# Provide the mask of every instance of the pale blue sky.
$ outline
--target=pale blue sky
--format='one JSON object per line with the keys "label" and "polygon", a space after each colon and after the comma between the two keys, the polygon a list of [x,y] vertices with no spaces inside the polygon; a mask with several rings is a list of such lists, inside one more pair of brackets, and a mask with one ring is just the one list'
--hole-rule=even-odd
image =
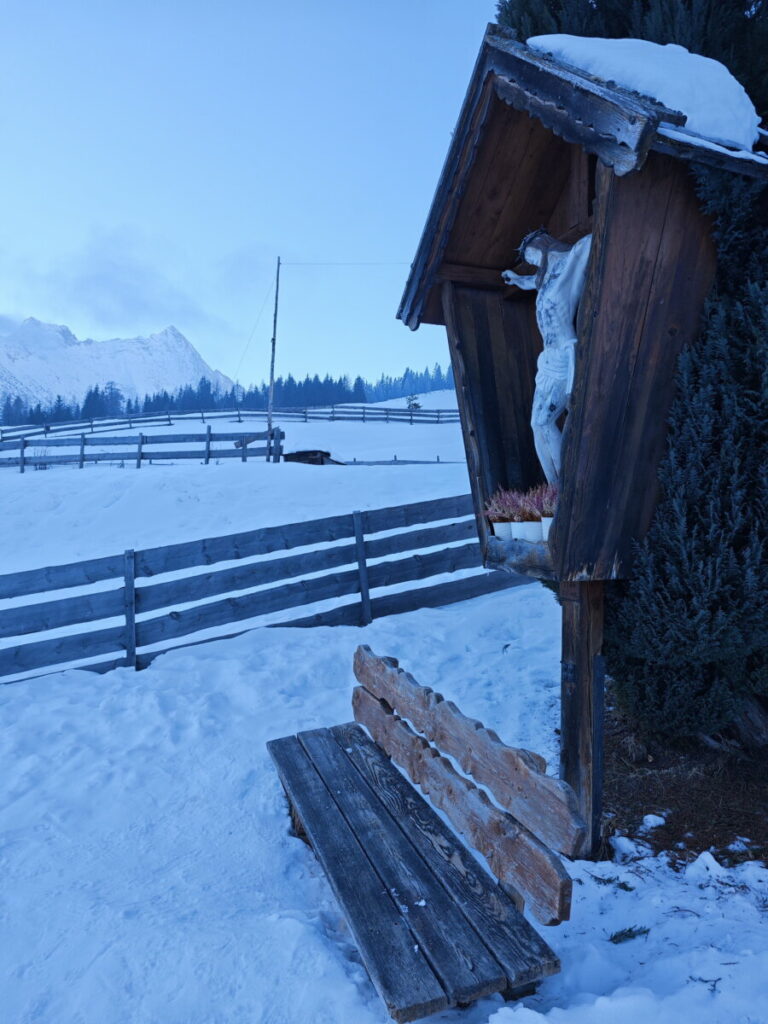
{"label": "pale blue sky", "polygon": [[2,0],[0,129],[4,143],[0,174],[0,313],[68,324],[80,338],[143,335],[172,323],[185,333],[212,365],[245,382],[265,377],[271,324],[271,294],[246,353],[246,345],[273,280],[275,260],[406,264],[351,267],[285,266],[281,283],[278,372],[388,373],[448,360],[444,330],[425,326],[413,335],[394,316],[486,24],[494,15],[494,0],[390,0],[386,3],[294,0],[286,5],[260,0],[57,0]]}

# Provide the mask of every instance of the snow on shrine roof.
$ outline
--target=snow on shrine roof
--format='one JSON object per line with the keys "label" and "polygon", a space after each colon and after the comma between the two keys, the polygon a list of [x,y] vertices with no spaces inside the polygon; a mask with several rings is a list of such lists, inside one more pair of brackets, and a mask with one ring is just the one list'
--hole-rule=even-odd
{"label": "snow on shrine roof", "polygon": [[759,117],[746,91],[721,62],[693,53],[676,44],[661,45],[640,39],[611,39],[552,34],[533,37],[527,40],[528,47],[548,54],[609,84],[617,84],[658,101],[687,115],[685,128],[696,135],[726,147],[750,151],[758,138]]}
{"label": "snow on shrine roof", "polygon": [[748,96],[723,65],[675,46],[660,46],[636,40],[604,40],[563,36],[533,37],[535,47],[519,43],[508,29],[491,23],[485,35],[397,315],[414,331],[421,323],[427,301],[434,308],[439,269],[464,192],[471,179],[479,145],[494,105],[500,102],[535,119],[550,133],[594,155],[618,176],[642,169],[650,150],[768,181],[768,134],[757,126],[757,116]]}

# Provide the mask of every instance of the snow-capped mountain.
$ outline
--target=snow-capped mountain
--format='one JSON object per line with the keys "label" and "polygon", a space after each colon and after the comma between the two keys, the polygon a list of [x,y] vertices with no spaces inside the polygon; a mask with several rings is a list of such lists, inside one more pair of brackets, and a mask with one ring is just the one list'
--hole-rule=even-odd
{"label": "snow-capped mountain", "polygon": [[68,327],[43,323],[30,317],[18,325],[0,317],[0,399],[6,395],[18,396],[27,403],[52,404],[58,394],[67,401],[81,401],[89,388],[113,381],[128,399],[165,390],[172,392],[181,386],[198,384],[201,377],[209,379],[215,388],[228,389],[234,385],[228,377],[208,366],[190,342],[173,325],[147,337],[98,341],[77,339]]}

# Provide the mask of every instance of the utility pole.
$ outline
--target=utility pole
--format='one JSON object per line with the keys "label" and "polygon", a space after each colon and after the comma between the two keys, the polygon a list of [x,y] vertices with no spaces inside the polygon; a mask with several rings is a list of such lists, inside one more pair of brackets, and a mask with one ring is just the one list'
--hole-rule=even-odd
{"label": "utility pole", "polygon": [[267,447],[267,458],[269,462],[271,456],[272,446],[272,426],[274,391],[274,379],[276,344],[276,337],[278,310],[279,288],[281,259],[278,255],[277,261],[276,276],[275,297],[273,321],[273,329],[271,343],[271,353],[267,426],[268,430]]}

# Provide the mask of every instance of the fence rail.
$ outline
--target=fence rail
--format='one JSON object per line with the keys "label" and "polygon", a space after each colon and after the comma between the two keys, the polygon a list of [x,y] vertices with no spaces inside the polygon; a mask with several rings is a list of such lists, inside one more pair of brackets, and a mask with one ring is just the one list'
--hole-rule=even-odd
{"label": "fence rail", "polygon": [[[184,413],[168,412],[139,416],[86,419],[72,422],[0,427],[0,442],[28,437],[51,437],[62,434],[95,433],[105,430],[154,425],[174,426],[174,422],[200,421],[204,423],[219,419],[241,423],[248,420],[266,420],[267,410],[250,410],[235,408],[231,410],[196,411]],[[316,420],[331,421],[431,423],[459,423],[458,409],[414,409],[372,406],[362,404],[319,407],[288,407],[275,409],[273,414],[283,420],[305,422]]]}
{"label": "fence rail", "polygon": [[[282,453],[285,434],[279,428],[259,433],[213,433],[209,423],[204,434],[126,435],[108,436],[83,434],[66,437],[49,437],[31,440],[27,437],[11,440],[0,441],[0,453],[14,451],[19,453],[14,457],[0,455],[0,468],[18,468],[23,473],[27,467],[46,468],[50,465],[76,464],[81,468],[88,463],[122,460],[134,462],[139,469],[144,461],[201,459],[207,464],[213,459],[236,458],[243,462],[258,456],[278,463]],[[158,447],[173,444],[199,444],[199,449],[171,449]],[[75,450],[65,454],[49,454],[47,448],[67,448]],[[235,447],[214,449],[212,445],[234,441]],[[265,441],[264,447],[248,447],[253,441]],[[88,451],[89,447],[103,450]]]}
{"label": "fence rail", "polygon": [[[108,656],[108,660],[82,666],[99,672],[124,665],[143,668],[168,647],[200,642],[171,643],[207,630],[342,598],[353,599],[304,616],[290,615],[271,625],[364,625],[379,616],[451,603],[525,582],[501,572],[484,573],[396,593],[373,594],[381,589],[481,566],[470,495],[467,495],[260,529],[0,576],[0,600],[36,597],[36,603],[13,604],[0,613],[0,639],[15,641],[0,648],[0,678],[49,671],[69,663]],[[40,595],[88,586],[94,591],[40,601]],[[281,557],[217,567],[221,563],[277,554]],[[173,579],[169,575],[203,567],[210,571]],[[65,635],[49,635],[73,627],[83,627]],[[112,589],[96,589],[106,583],[120,584]]]}

